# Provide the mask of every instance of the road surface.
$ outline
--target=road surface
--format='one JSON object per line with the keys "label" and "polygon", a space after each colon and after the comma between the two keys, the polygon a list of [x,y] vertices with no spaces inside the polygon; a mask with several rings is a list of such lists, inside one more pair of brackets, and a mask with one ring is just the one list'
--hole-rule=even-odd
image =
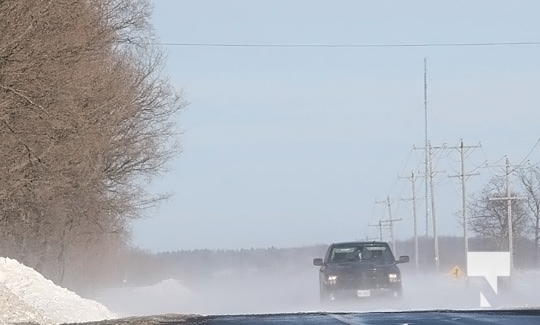
{"label": "road surface", "polygon": [[96,325],[123,325],[138,324],[151,325],[155,324],[180,325],[293,325],[297,324],[304,325],[413,325],[431,325],[435,324],[462,325],[486,325],[503,324],[535,325],[540,324],[540,310],[509,310],[505,311],[481,310],[479,311],[434,311],[355,313],[306,313],[259,315],[235,315],[213,316],[193,316],[171,315],[140,317],[89,323]]}

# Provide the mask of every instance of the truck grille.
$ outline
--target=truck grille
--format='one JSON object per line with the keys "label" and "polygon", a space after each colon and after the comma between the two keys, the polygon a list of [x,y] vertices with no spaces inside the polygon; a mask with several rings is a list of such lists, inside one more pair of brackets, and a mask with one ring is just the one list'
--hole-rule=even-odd
{"label": "truck grille", "polygon": [[337,284],[339,288],[344,289],[373,289],[386,288],[389,282],[387,273],[383,271],[373,270],[365,270],[352,273],[344,274],[338,277]]}

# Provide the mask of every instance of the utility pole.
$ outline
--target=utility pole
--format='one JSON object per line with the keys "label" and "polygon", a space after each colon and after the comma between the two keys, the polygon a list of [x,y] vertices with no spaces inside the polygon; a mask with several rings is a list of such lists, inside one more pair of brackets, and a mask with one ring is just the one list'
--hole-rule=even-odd
{"label": "utility pole", "polygon": [[379,223],[378,228],[379,226],[380,239],[381,243],[383,240],[382,225],[381,219],[380,221],[379,219]]}
{"label": "utility pole", "polygon": [[391,240],[392,245],[392,249],[395,255],[397,256],[396,241],[395,242],[394,229],[394,222],[400,221],[403,219],[390,219],[392,218],[385,220],[381,220],[381,223],[386,224],[387,224],[390,230]]}
{"label": "utility pole", "polygon": [[401,178],[405,178],[410,180],[412,185],[412,197],[411,199],[407,199],[407,201],[412,201],[413,214],[414,228],[415,252],[415,264],[417,272],[419,269],[419,244],[417,226],[416,200],[416,192],[415,185],[417,177],[414,172],[413,170],[410,177],[399,177]]}
{"label": "utility pole", "polygon": [[[435,172],[433,171],[432,154],[433,149],[443,149],[447,148],[446,145],[434,147],[428,141],[427,147],[421,148],[414,147],[414,149],[427,149],[428,156],[427,157],[427,171],[425,175],[426,182],[430,199],[431,203],[431,212],[433,229],[435,261],[436,270],[439,271],[440,262],[439,255],[439,246],[437,228],[437,220],[435,212],[434,188],[434,184],[433,180]],[[425,204],[427,212],[429,212],[429,201],[426,201]],[[428,197],[426,194],[426,200]]]}
{"label": "utility pole", "polygon": [[[433,179],[432,148],[429,142],[429,178],[431,198],[432,214],[432,220],[433,230],[434,242],[435,264],[437,273],[440,267],[439,244],[438,240],[437,225],[437,220],[435,212],[434,190]],[[427,206],[427,201],[426,204]]]}
{"label": "utility pole", "polygon": [[387,196],[387,203],[389,219],[388,220],[390,226],[390,230],[392,243],[392,249],[395,255],[396,250],[395,237],[394,238],[393,225],[393,221],[391,213],[391,204],[389,196]]}
{"label": "utility pole", "polygon": [[510,255],[510,267],[512,273],[513,271],[513,229],[512,210],[511,201],[514,200],[525,199],[518,197],[510,197],[510,173],[512,172],[510,169],[511,166],[508,158],[506,156],[505,163],[505,177],[506,197],[498,198],[490,198],[490,200],[505,200],[507,205],[507,220],[508,242],[508,247]]}
{"label": "utility pole", "polygon": [[[388,225],[390,232],[392,247],[394,254],[397,254],[395,238],[394,233],[394,222],[403,220],[401,218],[399,219],[394,219],[392,218],[391,207],[391,201],[388,195],[386,199],[387,200],[376,202],[379,203],[384,203],[387,205],[388,211],[388,219],[384,220],[380,220],[379,222],[380,228],[384,225]],[[381,238],[382,236],[382,230],[381,232]]]}
{"label": "utility pole", "polygon": [[425,129],[425,141],[424,145],[425,155],[425,176],[426,174],[425,181],[425,235],[428,239],[429,233],[429,211],[428,198],[429,194],[428,187],[428,178],[427,176],[429,172],[430,167],[429,166],[428,139],[428,116],[427,93],[427,58],[424,58],[424,93]]}
{"label": "utility pole", "polygon": [[510,255],[510,267],[511,273],[513,270],[513,232],[511,203],[510,192],[510,181],[509,183],[510,165],[509,160],[510,159],[506,158],[505,163],[505,172],[506,194],[507,209],[508,239],[508,244]]}
{"label": "utility pole", "polygon": [[380,219],[377,225],[373,225],[369,224],[368,225],[372,227],[378,227],[379,229],[379,239],[382,243],[383,239],[383,235],[382,228],[383,226],[381,221]]}
{"label": "utility pole", "polygon": [[382,220],[382,222],[387,222],[390,228],[390,236],[392,239],[392,251],[396,254],[397,254],[396,245],[396,239],[394,236],[394,222],[397,221],[401,221],[401,219],[392,219],[392,205],[390,202],[390,197],[386,195],[386,203],[388,207],[388,220]]}
{"label": "utility pole", "polygon": [[465,173],[464,162],[465,149],[471,149],[480,148],[482,145],[470,146],[465,146],[462,139],[459,147],[449,147],[455,149],[459,149],[461,158],[460,160],[461,164],[461,173],[458,175],[453,175],[448,177],[459,177],[461,181],[462,191],[462,212],[464,244],[465,259],[464,260],[464,269],[467,270],[467,264],[468,242],[468,237],[466,205],[466,191],[465,184],[466,178],[472,176],[479,175],[479,173],[467,174]]}

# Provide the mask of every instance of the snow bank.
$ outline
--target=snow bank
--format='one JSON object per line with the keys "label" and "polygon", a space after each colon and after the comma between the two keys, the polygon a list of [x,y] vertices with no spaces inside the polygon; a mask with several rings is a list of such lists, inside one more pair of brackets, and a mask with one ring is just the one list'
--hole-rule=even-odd
{"label": "snow bank", "polygon": [[49,325],[49,324],[72,323],[93,321],[116,318],[106,307],[94,301],[82,298],[67,289],[59,287],[31,268],[25,266],[15,260],[7,258],[0,258],[0,324],[8,324],[24,322],[30,322]]}
{"label": "snow bank", "polygon": [[151,286],[110,288],[101,290],[100,294],[94,298],[107,306],[116,313],[122,317],[167,314],[194,314],[192,307],[193,293],[184,286],[181,282],[175,279],[167,279]]}

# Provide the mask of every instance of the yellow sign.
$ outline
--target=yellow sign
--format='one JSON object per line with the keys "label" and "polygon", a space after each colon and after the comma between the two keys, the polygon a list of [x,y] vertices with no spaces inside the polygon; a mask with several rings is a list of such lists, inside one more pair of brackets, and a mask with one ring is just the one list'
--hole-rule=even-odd
{"label": "yellow sign", "polygon": [[459,266],[456,265],[451,271],[450,273],[453,278],[457,279],[461,277],[464,276],[464,273]]}

